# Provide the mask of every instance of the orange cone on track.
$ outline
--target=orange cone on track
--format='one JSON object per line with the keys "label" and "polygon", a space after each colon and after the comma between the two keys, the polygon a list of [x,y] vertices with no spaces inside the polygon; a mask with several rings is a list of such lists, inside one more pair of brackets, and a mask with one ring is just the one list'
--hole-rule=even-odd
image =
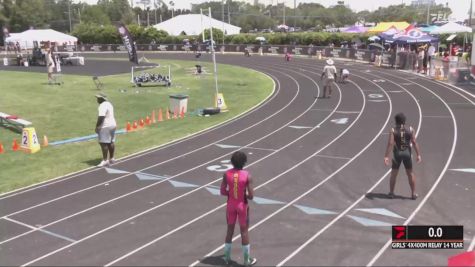
{"label": "orange cone on track", "polygon": [[138,125],[137,121],[134,121],[133,126],[133,130],[137,130],[138,129]]}
{"label": "orange cone on track", "polygon": [[148,125],[151,125],[151,120],[149,116],[146,116],[146,121],[145,119],[146,125],[150,126]]}
{"label": "orange cone on track", "polygon": [[167,107],[166,118],[168,121],[170,118],[170,112],[168,108]]}
{"label": "orange cone on track", "polygon": [[145,123],[143,119],[144,118],[140,119],[139,124],[140,128],[143,128],[145,125]]}
{"label": "orange cone on track", "polygon": [[128,132],[132,131],[132,127],[130,123],[131,122],[127,122],[126,128],[126,132]]}
{"label": "orange cone on track", "polygon": [[153,109],[151,117],[151,121],[154,125],[156,122],[155,113],[155,109],[154,111]]}
{"label": "orange cone on track", "polygon": [[160,107],[158,115],[158,122],[162,122],[163,120],[162,114],[162,110]]}
{"label": "orange cone on track", "polygon": [[12,145],[12,150],[14,151],[18,151],[20,147],[17,142],[15,138]]}
{"label": "orange cone on track", "polygon": [[180,118],[183,119],[184,118],[185,112],[184,107],[182,107],[180,115]]}
{"label": "orange cone on track", "polygon": [[177,119],[178,115],[179,112],[178,107],[177,107],[174,112],[173,117],[173,119]]}
{"label": "orange cone on track", "polygon": [[43,140],[43,147],[45,147],[49,145],[48,139],[46,135],[44,135]]}
{"label": "orange cone on track", "polygon": [[0,143],[0,154],[3,154],[4,152],[4,148],[2,143]]}

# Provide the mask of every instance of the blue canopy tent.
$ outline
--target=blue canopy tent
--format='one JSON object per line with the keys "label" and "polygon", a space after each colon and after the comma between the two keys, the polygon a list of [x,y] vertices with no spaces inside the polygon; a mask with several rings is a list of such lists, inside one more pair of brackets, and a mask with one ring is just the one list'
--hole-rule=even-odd
{"label": "blue canopy tent", "polygon": [[390,43],[399,44],[397,45],[405,44],[426,43],[436,43],[439,41],[438,37],[435,37],[427,34],[417,29],[412,29],[402,34],[397,34],[392,36],[388,36],[385,38],[385,42]]}

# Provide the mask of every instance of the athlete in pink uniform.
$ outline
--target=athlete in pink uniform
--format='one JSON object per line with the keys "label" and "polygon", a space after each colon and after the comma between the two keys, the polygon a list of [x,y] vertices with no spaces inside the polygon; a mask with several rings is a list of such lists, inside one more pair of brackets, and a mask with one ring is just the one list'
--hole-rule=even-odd
{"label": "athlete in pink uniform", "polygon": [[229,170],[223,175],[223,179],[221,185],[221,195],[227,196],[227,223],[228,225],[225,243],[224,259],[228,265],[231,260],[231,252],[232,238],[234,231],[236,220],[239,219],[239,222],[241,234],[244,265],[249,266],[254,264],[258,261],[250,256],[250,248],[248,232],[249,220],[249,212],[248,199],[253,200],[253,191],[252,180],[249,173],[243,169],[243,168],[247,161],[247,157],[245,153],[238,151],[231,156],[231,162],[234,168]]}

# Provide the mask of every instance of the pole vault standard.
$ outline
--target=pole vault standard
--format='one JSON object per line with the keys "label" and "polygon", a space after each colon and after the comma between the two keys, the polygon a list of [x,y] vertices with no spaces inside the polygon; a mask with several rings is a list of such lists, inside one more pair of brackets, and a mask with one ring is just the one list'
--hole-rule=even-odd
{"label": "pole vault standard", "polygon": [[214,68],[214,72],[215,86],[216,94],[214,100],[214,107],[218,107],[218,95],[219,93],[218,88],[218,84],[217,69],[215,52],[214,45],[213,37],[212,20],[211,7],[208,8],[209,13],[209,17],[210,37],[210,43],[212,55],[213,62]]}

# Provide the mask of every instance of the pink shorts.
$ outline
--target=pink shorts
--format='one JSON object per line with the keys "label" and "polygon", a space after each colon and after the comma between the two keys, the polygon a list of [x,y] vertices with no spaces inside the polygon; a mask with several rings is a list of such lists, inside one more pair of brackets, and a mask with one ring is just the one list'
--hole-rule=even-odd
{"label": "pink shorts", "polygon": [[227,223],[230,224],[234,225],[236,222],[237,218],[239,218],[239,225],[241,226],[245,226],[249,225],[249,208],[248,204],[242,202],[236,204],[232,203],[228,203],[227,206]]}

